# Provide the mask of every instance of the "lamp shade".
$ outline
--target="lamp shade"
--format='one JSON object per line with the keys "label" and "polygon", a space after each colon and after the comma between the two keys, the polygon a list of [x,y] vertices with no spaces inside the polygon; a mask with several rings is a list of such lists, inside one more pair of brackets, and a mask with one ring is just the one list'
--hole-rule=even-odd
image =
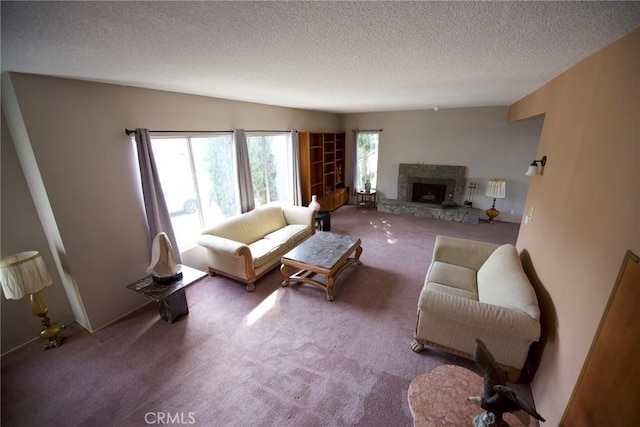
{"label": "lamp shade", "polygon": [[501,178],[493,178],[489,179],[485,194],[487,196],[493,198],[505,198],[506,194],[506,180]]}
{"label": "lamp shade", "polygon": [[527,172],[524,174],[527,176],[531,176],[538,175],[538,167],[536,163],[534,162],[529,166]]}
{"label": "lamp shade", "polygon": [[46,287],[52,285],[53,282],[38,251],[28,251],[6,257],[0,261],[0,281],[4,294],[7,299],[19,299],[28,294],[34,294]]}

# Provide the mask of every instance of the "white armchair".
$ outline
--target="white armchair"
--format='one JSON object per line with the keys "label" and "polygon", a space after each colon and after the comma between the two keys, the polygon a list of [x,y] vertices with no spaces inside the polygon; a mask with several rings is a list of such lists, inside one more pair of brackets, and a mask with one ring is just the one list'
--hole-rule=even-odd
{"label": "white armchair", "polygon": [[511,244],[499,245],[437,235],[434,248],[433,257],[418,303],[416,331],[412,345],[413,351],[422,352],[424,345],[433,346],[473,360],[477,338],[482,339],[498,363],[508,372],[510,381],[516,381],[525,363],[531,343],[540,338],[540,314],[535,292],[523,270],[516,248]]}

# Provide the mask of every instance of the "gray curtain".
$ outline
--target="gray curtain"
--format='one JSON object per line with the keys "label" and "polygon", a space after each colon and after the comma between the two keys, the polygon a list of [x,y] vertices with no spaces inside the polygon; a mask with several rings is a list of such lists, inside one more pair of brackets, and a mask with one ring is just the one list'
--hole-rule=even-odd
{"label": "gray curtain", "polygon": [[174,249],[177,263],[181,263],[181,259],[180,254],[160,182],[156,163],[154,158],[148,129],[141,129],[139,128],[135,130],[135,139],[137,148],[143,195],[148,226],[150,247],[156,235],[161,232],[166,233]]}
{"label": "gray curtain", "polygon": [[300,169],[300,159],[298,138],[298,134],[297,130],[292,130],[291,133],[292,161],[292,169],[293,177],[292,175],[293,189],[293,204],[297,206],[301,206],[302,204],[301,190]]}
{"label": "gray curtain", "polygon": [[352,194],[355,195],[362,185],[359,182],[358,172],[357,145],[359,130],[353,130],[352,135],[353,133],[352,148],[351,152],[352,154],[352,187],[351,185]]}
{"label": "gray curtain", "polygon": [[239,189],[241,206],[241,212],[244,213],[252,210],[255,208],[255,204],[251,176],[250,163],[245,131],[242,129],[235,129],[233,134],[235,143]]}

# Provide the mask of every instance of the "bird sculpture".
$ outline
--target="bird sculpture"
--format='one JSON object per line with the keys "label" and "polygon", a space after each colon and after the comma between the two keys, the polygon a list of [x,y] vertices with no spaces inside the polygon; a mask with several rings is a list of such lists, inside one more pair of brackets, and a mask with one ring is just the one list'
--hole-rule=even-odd
{"label": "bird sculpture", "polygon": [[[538,420],[545,422],[543,417],[536,411],[532,402],[511,388],[506,385],[507,376],[505,371],[497,365],[493,356],[489,351],[484,343],[480,339],[476,339],[475,361],[482,371],[484,382],[483,394],[480,396],[469,397],[468,400],[478,404],[482,408],[489,413],[494,414],[491,425],[498,427],[504,427],[509,425],[503,420],[503,414],[523,410]],[[474,425],[483,425],[478,422],[488,417],[481,418],[485,414],[481,414],[474,419]],[[485,421],[484,425],[488,425]]]}

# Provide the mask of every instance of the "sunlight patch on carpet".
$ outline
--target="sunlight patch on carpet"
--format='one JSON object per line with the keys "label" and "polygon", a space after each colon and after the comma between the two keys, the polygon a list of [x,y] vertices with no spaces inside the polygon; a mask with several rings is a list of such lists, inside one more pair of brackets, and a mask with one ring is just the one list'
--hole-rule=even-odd
{"label": "sunlight patch on carpet", "polygon": [[270,295],[248,314],[246,318],[247,320],[247,325],[251,326],[276,305],[279,295],[280,289],[278,289],[270,294]]}

